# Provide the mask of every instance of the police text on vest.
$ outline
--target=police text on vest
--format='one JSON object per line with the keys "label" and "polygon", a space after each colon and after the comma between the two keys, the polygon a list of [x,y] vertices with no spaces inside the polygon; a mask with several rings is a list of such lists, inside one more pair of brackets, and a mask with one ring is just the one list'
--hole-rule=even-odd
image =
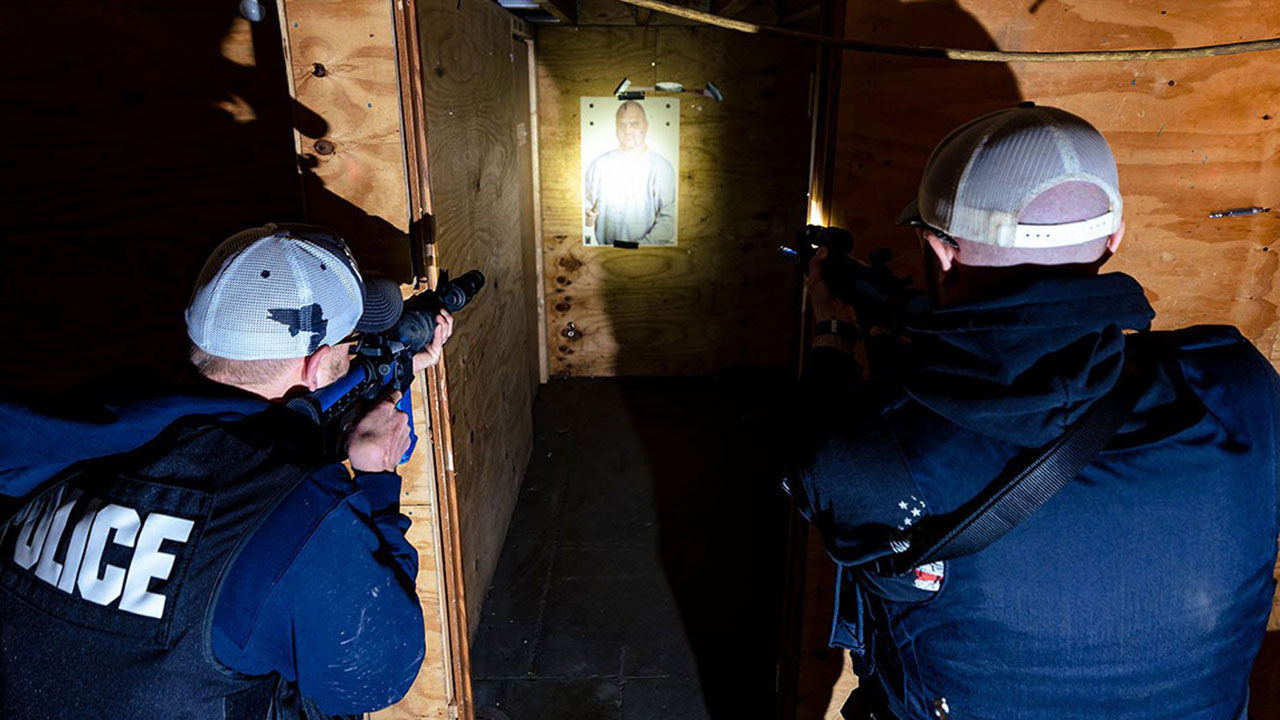
{"label": "police text on vest", "polygon": [[[18,527],[13,559],[15,564],[62,591],[103,606],[109,606],[118,599],[120,610],[151,618],[162,618],[167,598],[148,589],[152,579],[167,580],[174,567],[175,555],[159,550],[166,540],[185,544],[194,525],[194,521],[157,512],[149,512],[144,519],[136,509],[94,498],[85,499],[80,492],[59,490],[41,498],[27,508],[26,516]],[[102,562],[109,543],[134,550],[127,568]],[[60,560],[58,550],[65,545],[66,549]]]}

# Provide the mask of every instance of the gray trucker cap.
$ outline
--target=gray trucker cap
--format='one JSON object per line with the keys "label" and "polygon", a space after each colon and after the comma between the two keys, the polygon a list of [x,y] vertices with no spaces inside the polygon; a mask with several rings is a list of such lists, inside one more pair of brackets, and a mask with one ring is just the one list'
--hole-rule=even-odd
{"label": "gray trucker cap", "polygon": [[376,278],[365,283],[342,237],[323,227],[304,225],[269,224],[237,233],[216,248],[202,269],[185,316],[189,338],[199,348],[212,355],[237,360],[296,359],[314,353],[320,346],[337,344],[355,330],[381,331],[395,324],[403,307],[397,284],[388,278]]}
{"label": "gray trucker cap", "polygon": [[[1113,234],[1121,226],[1122,206],[1115,159],[1104,137],[1084,119],[1060,109],[1026,104],[986,114],[955,129],[935,148],[926,165],[916,199],[903,210],[898,224],[925,224],[951,236],[998,247],[1038,249],[1077,245]],[[1093,218],[1062,224],[1019,224],[1019,214],[1038,196],[1057,185],[1079,180],[1097,186],[1110,200],[1110,210]]]}

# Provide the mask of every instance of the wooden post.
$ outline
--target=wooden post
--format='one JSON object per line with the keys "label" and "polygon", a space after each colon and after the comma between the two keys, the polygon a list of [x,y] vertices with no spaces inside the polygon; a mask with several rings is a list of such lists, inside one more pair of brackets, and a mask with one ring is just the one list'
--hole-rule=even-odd
{"label": "wooden post", "polygon": [[[412,0],[277,0],[282,21],[283,45],[295,107],[295,141],[308,221],[330,226],[343,235],[364,268],[372,267],[407,282],[405,293],[436,286],[437,276],[418,29]],[[422,604],[427,657],[412,689],[398,705],[376,715],[380,718],[472,718],[465,594],[461,578],[461,554],[446,375],[443,365],[425,372],[414,387],[415,429],[424,442],[409,463],[400,469],[404,484],[400,509],[414,521],[408,536],[419,554],[418,594]]]}
{"label": "wooden post", "polygon": [[[779,720],[811,720],[840,717],[839,709],[857,682],[843,652],[826,647],[825,631],[831,618],[834,583],[838,581],[817,532],[793,508],[788,535],[788,553],[779,672]],[[842,60],[843,54],[837,47],[823,45],[816,60],[811,99],[812,129],[810,159],[810,187],[809,223],[823,225],[830,223],[834,184],[831,180],[835,162]],[[845,4],[842,0],[823,0],[823,34],[844,36]],[[807,348],[809,315],[806,302],[801,314],[802,328],[800,354],[802,372]]]}

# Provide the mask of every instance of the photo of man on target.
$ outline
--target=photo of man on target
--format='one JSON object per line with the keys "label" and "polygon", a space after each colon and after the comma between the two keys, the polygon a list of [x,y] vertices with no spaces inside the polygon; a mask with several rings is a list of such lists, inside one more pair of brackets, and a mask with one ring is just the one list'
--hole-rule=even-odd
{"label": "photo of man on target", "polygon": [[677,173],[679,108],[677,99],[667,98],[619,101],[612,97],[582,98],[582,140],[584,176],[583,189],[584,245],[635,248],[642,246],[675,246],[677,238]]}

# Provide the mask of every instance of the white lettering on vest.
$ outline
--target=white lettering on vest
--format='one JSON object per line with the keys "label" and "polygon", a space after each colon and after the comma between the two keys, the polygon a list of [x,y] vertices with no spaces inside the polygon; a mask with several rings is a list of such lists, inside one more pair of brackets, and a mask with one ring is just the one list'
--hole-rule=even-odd
{"label": "white lettering on vest", "polygon": [[[167,580],[173,570],[177,556],[159,549],[166,542],[187,543],[194,526],[194,521],[157,512],[149,513],[143,521],[137,510],[114,503],[105,506],[96,497],[84,502],[82,513],[71,528],[64,559],[59,563],[56,558],[81,494],[76,490],[65,498],[61,489],[29,505],[15,540],[13,562],[24,570],[34,570],[34,576],[68,594],[78,591],[81,598],[106,607],[119,600],[119,610],[151,618],[162,618],[167,600],[165,595],[149,590],[152,580]],[[109,542],[133,550],[127,569],[103,561]]]}
{"label": "white lettering on vest", "polygon": [[120,606],[122,610],[154,618],[162,617],[166,596],[148,591],[149,582],[153,579],[167,579],[172,570],[176,558],[173,554],[161,552],[159,548],[165,540],[185,543],[194,525],[191,520],[155,513],[151,513],[143,527],[125,584]]}
{"label": "white lettering on vest", "polygon": [[73,491],[66,502],[61,504],[53,515],[53,519],[44,543],[35,572],[36,576],[48,583],[56,585],[59,581],[64,566],[54,559],[69,517],[81,493],[77,491]]}
{"label": "white lettering on vest", "polygon": [[58,589],[69,594],[73,592],[75,587],[85,550],[90,529],[97,511],[102,506],[102,501],[97,498],[91,498],[88,503],[84,514],[77,523],[72,532],[61,578],[57,584]]}
{"label": "white lettering on vest", "polygon": [[122,590],[126,571],[118,566],[106,565],[99,576],[99,569],[109,536],[114,535],[114,542],[125,547],[133,547],[140,521],[136,510],[111,503],[97,512],[89,537],[86,552],[77,583],[82,598],[101,605],[109,605],[118,598]]}
{"label": "white lettering on vest", "polygon": [[45,510],[55,498],[51,496],[40,498],[37,504],[29,509],[15,543],[14,562],[24,569],[29,569],[37,562],[42,551],[53,517]]}

